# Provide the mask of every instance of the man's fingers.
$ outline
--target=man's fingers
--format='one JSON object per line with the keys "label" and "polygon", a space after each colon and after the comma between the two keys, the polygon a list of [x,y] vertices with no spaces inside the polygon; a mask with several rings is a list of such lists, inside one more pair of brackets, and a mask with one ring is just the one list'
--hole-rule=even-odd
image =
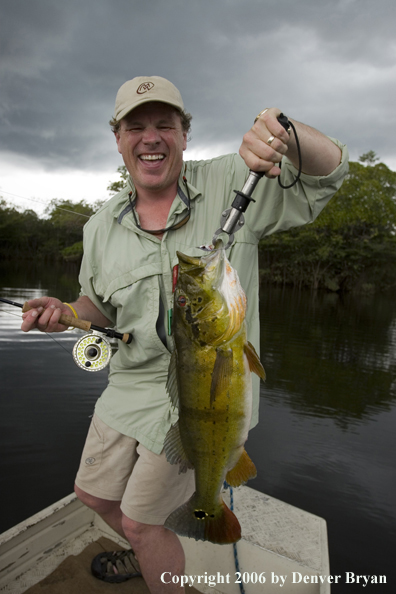
{"label": "man's fingers", "polygon": [[39,330],[47,332],[52,332],[57,331],[57,328],[61,314],[61,310],[54,305],[50,305],[48,308],[43,311],[39,318],[37,322],[37,326]]}
{"label": "man's fingers", "polygon": [[277,119],[281,113],[279,109],[275,108],[269,108],[257,118],[252,127],[244,136],[239,152],[249,169],[260,173],[264,173],[267,177],[272,178],[279,176],[281,170],[277,167],[288,150],[289,134],[280,123]]}
{"label": "man's fingers", "polygon": [[269,133],[267,137],[268,138],[273,135],[274,137],[278,138],[281,142],[287,146],[289,139],[289,134],[278,120],[277,118],[279,117],[281,113],[279,109],[275,108],[270,108],[258,118],[255,122],[253,127],[257,129],[259,135],[265,140],[266,136],[266,131]]}
{"label": "man's fingers", "polygon": [[[54,305],[52,305],[45,309],[41,306],[32,309],[22,314],[23,322],[21,326],[22,331],[27,332],[34,328],[36,328],[43,332],[53,332],[58,331],[58,324],[62,311]],[[33,300],[28,304],[31,306]]]}
{"label": "man's fingers", "polygon": [[40,306],[36,309],[32,309],[27,312],[23,313],[22,316],[23,321],[21,327],[22,331],[28,332],[32,329],[37,327],[37,322],[40,315],[43,311],[43,307]]}
{"label": "man's fingers", "polygon": [[274,179],[278,177],[280,175],[281,171],[281,169],[277,166],[273,166],[270,170],[265,173],[265,176],[270,179]]}
{"label": "man's fingers", "polygon": [[244,135],[242,144],[240,150],[240,154],[249,168],[253,171],[264,173],[268,177],[277,177],[281,170],[273,165],[280,163],[288,148],[289,135],[277,119],[281,113],[279,109],[275,108],[269,108],[257,118],[251,129]]}
{"label": "man's fingers", "polygon": [[264,142],[273,149],[277,154],[277,156],[281,156],[282,157],[287,152],[288,148],[287,144],[285,144],[282,140],[272,135],[268,137],[268,139]]}
{"label": "man's fingers", "polygon": [[[267,173],[273,168],[275,164],[280,162],[284,153],[287,149],[287,145],[285,148],[282,142],[275,138],[270,145],[257,136],[252,130],[245,134],[243,142],[240,148],[240,154],[249,168],[253,171],[263,173]],[[267,132],[267,134],[267,140],[269,137]]]}

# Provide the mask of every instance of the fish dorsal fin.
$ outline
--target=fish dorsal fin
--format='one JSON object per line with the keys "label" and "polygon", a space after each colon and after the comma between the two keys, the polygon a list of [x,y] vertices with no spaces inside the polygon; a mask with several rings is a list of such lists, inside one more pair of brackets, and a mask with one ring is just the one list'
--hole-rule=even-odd
{"label": "fish dorsal fin", "polygon": [[166,386],[166,390],[174,407],[179,409],[179,395],[177,375],[177,352],[176,350],[172,353],[168,371],[168,376]]}
{"label": "fish dorsal fin", "polygon": [[210,392],[210,406],[212,406],[216,399],[217,394],[221,393],[227,389],[230,383],[233,367],[233,353],[232,349],[222,349],[218,348],[216,352],[216,358],[212,374],[212,378]]}
{"label": "fish dorsal fin", "polygon": [[257,354],[253,345],[248,341],[244,346],[244,351],[247,357],[249,365],[250,371],[256,373],[264,381],[266,377],[265,371]]}
{"label": "fish dorsal fin", "polygon": [[243,449],[242,453],[237,463],[233,469],[229,470],[226,476],[226,480],[229,485],[233,487],[237,487],[241,485],[246,483],[250,479],[255,478],[257,475],[256,467],[252,461],[244,448]]}
{"label": "fish dorsal fin", "polygon": [[164,447],[166,458],[172,464],[180,464],[179,472],[185,472],[189,469],[195,468],[188,459],[183,446],[181,439],[179,427],[179,421],[177,421],[169,430],[165,438]]}

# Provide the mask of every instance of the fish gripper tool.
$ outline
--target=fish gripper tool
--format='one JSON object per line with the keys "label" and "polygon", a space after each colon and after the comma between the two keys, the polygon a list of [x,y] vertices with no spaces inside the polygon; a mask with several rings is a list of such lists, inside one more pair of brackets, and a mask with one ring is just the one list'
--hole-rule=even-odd
{"label": "fish gripper tool", "polygon": [[[243,213],[245,212],[251,201],[255,201],[251,196],[258,182],[264,175],[264,173],[260,173],[250,170],[248,178],[240,191],[234,190],[236,196],[230,208],[223,211],[220,222],[220,227],[216,230],[212,239],[213,246],[217,239],[223,232],[229,235],[225,249],[229,248],[232,244],[234,240],[234,234],[244,225],[245,221]],[[290,126],[288,118],[282,113],[277,119],[284,128],[289,132]]]}

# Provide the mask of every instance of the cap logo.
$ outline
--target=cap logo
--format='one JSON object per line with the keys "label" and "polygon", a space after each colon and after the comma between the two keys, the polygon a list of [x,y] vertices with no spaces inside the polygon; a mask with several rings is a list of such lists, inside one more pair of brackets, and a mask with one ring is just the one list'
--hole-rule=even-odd
{"label": "cap logo", "polygon": [[147,82],[143,83],[138,87],[137,92],[139,94],[143,94],[150,90],[154,87],[154,83],[152,82]]}

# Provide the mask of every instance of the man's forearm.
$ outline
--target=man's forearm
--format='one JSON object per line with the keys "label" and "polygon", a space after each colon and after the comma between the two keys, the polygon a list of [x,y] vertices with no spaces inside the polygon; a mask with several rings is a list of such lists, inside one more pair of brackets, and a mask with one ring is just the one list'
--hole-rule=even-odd
{"label": "man's forearm", "polygon": [[[340,163],[342,154],[340,148],[327,137],[317,130],[299,122],[291,120],[296,129],[301,149],[302,165],[302,172],[314,176],[325,176],[331,173]],[[297,169],[299,167],[298,150],[293,131],[288,144],[288,149],[286,155]]]}

